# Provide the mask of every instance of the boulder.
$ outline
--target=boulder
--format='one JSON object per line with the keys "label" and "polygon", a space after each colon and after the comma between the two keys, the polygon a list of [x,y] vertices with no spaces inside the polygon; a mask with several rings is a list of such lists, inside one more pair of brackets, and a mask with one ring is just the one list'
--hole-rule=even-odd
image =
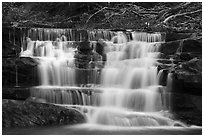
{"label": "boulder", "polygon": [[104,48],[108,46],[104,40],[103,39],[99,39],[96,44],[96,49],[95,50],[98,54],[102,56],[102,61],[106,61],[107,59],[106,54]]}
{"label": "boulder", "polygon": [[84,123],[86,120],[83,114],[77,110],[72,108],[67,108],[50,104],[40,103],[35,102],[31,101],[25,101],[7,100],[3,100],[2,103],[2,127],[4,128],[19,127],[31,127],[44,126],[65,125],[70,125],[75,124]]}
{"label": "boulder", "polygon": [[81,52],[86,54],[87,53],[91,52],[93,48],[89,41],[82,41],[84,42],[79,42],[77,49]]}
{"label": "boulder", "polygon": [[96,48],[95,51],[102,56],[104,53],[104,47],[108,46],[107,45],[104,40],[100,39],[99,39],[96,44]]}

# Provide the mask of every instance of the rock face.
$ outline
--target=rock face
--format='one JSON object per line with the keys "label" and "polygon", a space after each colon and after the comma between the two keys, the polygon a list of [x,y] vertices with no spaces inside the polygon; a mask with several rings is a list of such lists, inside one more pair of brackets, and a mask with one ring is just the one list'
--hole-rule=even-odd
{"label": "rock face", "polygon": [[176,119],[184,122],[189,125],[195,125],[202,126],[202,96],[193,95],[182,93],[172,93],[171,96],[172,99],[171,100],[172,104],[171,102],[172,107],[171,110],[175,118]]}
{"label": "rock face", "polygon": [[[170,35],[167,35],[166,43],[162,43],[160,51],[163,53],[162,59],[166,59],[165,61],[161,61],[158,68],[159,70],[163,69],[163,73],[160,82],[161,85],[166,86],[170,85],[168,88],[171,95],[171,111],[174,115],[175,119],[180,120],[190,125],[197,125],[202,126],[202,45],[201,38],[194,39],[192,34],[177,34],[174,36],[170,37]],[[166,80],[169,72],[170,74],[168,79],[165,84],[165,78]],[[182,38],[184,40],[178,40]],[[190,37],[190,39],[185,39]],[[170,41],[175,40],[177,41]]]}
{"label": "rock face", "polygon": [[192,94],[201,95],[202,91],[202,44],[200,40],[200,38],[196,39],[191,39],[179,40],[170,42],[162,43],[160,51],[166,56],[163,56],[163,59],[168,59],[166,60],[173,59],[170,63],[166,61],[166,62],[162,61],[158,68],[161,69],[167,70],[173,74],[172,77],[173,82],[172,86],[172,92],[177,92],[182,93],[180,92]]}
{"label": "rock face", "polygon": [[173,77],[172,92],[181,92],[185,93],[198,95],[202,95],[202,59],[196,58],[193,59],[185,62],[179,63],[181,64],[176,65],[173,71]]}
{"label": "rock face", "polygon": [[178,66],[175,67],[175,68],[176,73],[183,74],[189,73],[188,74],[200,75],[201,77],[202,73],[202,59],[196,58],[190,60],[189,61],[183,62]]}
{"label": "rock face", "polygon": [[166,33],[166,39],[165,40],[166,42],[178,40],[189,38],[193,38],[193,37],[197,36],[197,34],[191,33],[180,33],[168,32],[170,33]]}
{"label": "rock face", "polygon": [[20,51],[20,46],[12,44],[11,42],[7,41],[2,41],[2,49],[3,53],[2,51],[2,57],[15,57],[19,55]]}
{"label": "rock face", "polygon": [[186,40],[169,41],[171,42],[162,43],[160,50],[160,52],[165,54],[166,55],[172,55],[178,53],[194,53],[198,54],[198,55],[202,53],[202,42],[201,44],[200,39],[185,39]]}
{"label": "rock face", "polygon": [[[104,40],[99,40],[96,44],[96,45],[93,45],[94,44],[87,41],[81,42],[80,42],[77,48],[77,51],[75,55],[74,54],[75,59],[76,73],[76,83],[80,85],[93,83],[95,84],[99,84],[100,82],[100,71],[103,67],[106,60],[106,56],[103,51],[104,46],[99,43],[103,41]],[[94,46],[95,46],[95,50],[94,47]]]}
{"label": "rock face", "polygon": [[93,51],[93,43],[87,42],[89,41],[83,41],[85,42],[80,42],[78,46],[77,47],[77,51],[74,56],[75,60],[76,72],[76,83],[79,85],[92,83],[96,83],[95,84],[99,82],[99,72],[98,74],[99,69],[103,66],[101,60],[101,55],[96,52]]}
{"label": "rock face", "polygon": [[96,49],[95,49],[97,53],[101,55],[102,57],[102,61],[106,61],[106,55],[104,49],[107,45],[104,41],[105,40],[99,39],[96,44]]}
{"label": "rock face", "polygon": [[7,88],[3,87],[2,90],[2,99],[8,99],[21,100],[25,100],[30,97],[31,93],[30,95],[30,88],[26,87],[28,88],[18,87]]}
{"label": "rock face", "polygon": [[94,51],[93,50],[93,45],[91,44],[94,44],[89,42],[83,41],[85,42],[80,42],[77,49],[77,52],[74,57],[76,58],[75,60],[75,64],[77,68],[88,69],[94,68],[96,67],[98,62],[101,61],[102,57],[100,54]]}
{"label": "rock face", "polygon": [[198,53],[198,54],[202,53],[202,42],[201,44],[200,39],[196,40],[192,39],[189,39],[181,41],[183,42],[181,46],[183,46],[179,48],[181,48],[181,52],[185,52]]}
{"label": "rock face", "polygon": [[74,109],[70,108],[69,109],[62,107],[49,104],[39,103],[28,101],[21,102],[12,100],[3,100],[2,109],[2,126],[3,128],[14,127],[28,127],[43,126],[64,125],[68,125],[82,123],[86,122],[85,118],[82,113]]}
{"label": "rock face", "polygon": [[2,75],[3,81],[2,83],[3,87],[23,86],[31,86],[38,85],[37,70],[37,66],[38,62],[31,58],[27,57],[21,57],[19,58],[3,58],[2,61]]}
{"label": "rock face", "polygon": [[2,34],[2,56],[5,57],[13,57],[18,56],[21,50],[21,44],[22,46],[21,39],[21,33],[20,29],[14,28],[10,27],[12,28],[3,27]]}

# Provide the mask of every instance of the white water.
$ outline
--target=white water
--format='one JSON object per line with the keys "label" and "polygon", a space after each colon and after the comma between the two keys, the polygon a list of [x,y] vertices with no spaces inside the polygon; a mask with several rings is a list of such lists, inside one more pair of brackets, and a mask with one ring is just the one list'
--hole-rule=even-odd
{"label": "white water", "polygon": [[[164,90],[163,87],[159,85],[157,73],[156,61],[160,55],[159,50],[160,44],[158,43],[162,40],[160,34],[132,33],[133,41],[129,41],[126,36],[122,32],[118,32],[112,39],[111,41],[106,41],[107,46],[104,48],[107,56],[107,61],[101,74],[101,88],[95,88],[89,89],[74,87],[75,83],[74,54],[75,49],[67,45],[66,37],[62,37],[53,42],[51,41],[33,41],[28,38],[27,41],[27,49],[22,52],[21,56],[28,56],[39,59],[40,64],[38,66],[41,83],[41,87],[36,87],[31,90],[32,96],[35,97],[45,99],[46,102],[58,104],[77,105],[86,110],[86,114],[88,119],[88,123],[98,125],[106,125],[135,127],[142,126],[173,126],[175,122],[172,120],[158,113],[167,109],[169,104],[165,102],[168,95]],[[91,39],[95,36],[91,32]]]}
{"label": "white water", "polygon": [[29,38],[27,38],[27,48],[26,50],[21,52],[21,56],[31,57],[36,58],[39,60],[38,71],[40,79],[41,85],[47,86],[48,85],[52,85],[65,86],[69,85],[71,86],[75,84],[75,79],[74,58],[74,52],[76,49],[71,47],[70,48],[66,41],[62,41],[67,39],[63,37],[65,36],[60,37],[62,38],[57,38],[56,41],[33,41]]}
{"label": "white water", "polygon": [[[119,32],[117,36],[112,39],[112,42],[107,42],[107,47],[105,49],[107,56],[107,61],[105,66],[102,71],[101,80],[101,84],[104,88],[101,96],[100,97],[100,107],[88,115],[89,115],[89,121],[90,123],[121,126],[159,126],[163,125],[168,126],[172,125],[172,121],[169,119],[157,114],[156,113],[165,109],[166,107],[164,102],[165,100],[161,95],[161,86],[158,85],[157,68],[155,65],[156,60],[159,56],[159,48],[160,44],[155,42],[162,39],[159,34],[150,34],[142,33],[141,35],[136,33],[134,35],[133,41],[129,42],[126,37],[122,32]],[[161,118],[163,121],[161,122]]]}

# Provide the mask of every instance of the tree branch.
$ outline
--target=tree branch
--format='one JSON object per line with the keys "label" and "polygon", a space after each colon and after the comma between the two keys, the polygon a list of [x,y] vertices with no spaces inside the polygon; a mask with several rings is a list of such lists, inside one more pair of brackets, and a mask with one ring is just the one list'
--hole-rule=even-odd
{"label": "tree branch", "polygon": [[128,10],[131,12],[135,14],[140,17],[144,16],[142,15],[141,15],[138,13],[132,10]]}
{"label": "tree branch", "polygon": [[121,13],[116,13],[112,14],[108,17],[102,20],[102,21],[107,20],[109,20],[111,17],[116,16],[120,16],[126,13],[126,9]]}
{"label": "tree branch", "polygon": [[184,13],[173,15],[170,16],[166,18],[163,22],[163,23],[167,23],[168,21],[177,17],[186,15],[193,14],[200,12],[202,12],[202,10],[198,10],[196,11]]}
{"label": "tree branch", "polygon": [[87,19],[86,24],[87,24],[90,19],[95,15],[105,9],[109,7],[103,7],[103,8],[99,10],[93,14]]}
{"label": "tree branch", "polygon": [[191,2],[186,2],[188,3],[183,3],[179,5],[174,8],[171,8],[166,11],[167,10],[164,10],[160,11],[159,16],[162,16],[158,18],[160,19],[158,20],[161,20],[167,16],[169,16],[178,11],[182,9],[188,8],[187,7],[191,4],[193,3]]}

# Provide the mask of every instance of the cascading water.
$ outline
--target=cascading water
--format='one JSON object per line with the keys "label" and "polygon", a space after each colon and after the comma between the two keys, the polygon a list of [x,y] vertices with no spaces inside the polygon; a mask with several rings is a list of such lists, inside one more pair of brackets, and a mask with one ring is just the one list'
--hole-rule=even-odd
{"label": "cascading water", "polygon": [[[40,61],[38,67],[41,86],[35,87],[31,89],[31,96],[44,99],[49,103],[69,105],[70,106],[74,105],[86,110],[86,115],[88,119],[88,123],[99,125],[130,126],[138,127],[139,126],[173,126],[175,122],[167,117],[163,116],[161,112],[162,111],[167,109],[166,97],[167,95],[163,89],[159,84],[156,63],[160,54],[159,52],[160,42],[162,42],[161,34],[157,33],[153,34],[132,32],[130,34],[132,39],[122,32],[112,33],[108,33],[105,31],[98,31],[100,32],[90,31],[88,34],[88,39],[91,40],[102,38],[106,39],[105,43],[108,45],[103,48],[107,58],[106,63],[101,73],[101,84],[99,88],[85,88],[75,86],[75,78],[74,53],[76,49],[72,47],[74,38],[71,30],[58,30],[54,30],[55,33],[59,31],[64,35],[58,39],[53,32],[48,32],[48,30],[41,30],[39,34],[39,39],[48,41],[33,41],[29,38],[27,38],[27,46],[26,50],[22,50],[21,56],[27,56],[35,58]],[[81,41],[83,38],[81,34],[77,40]],[[57,38],[54,42],[49,40],[54,38]],[[46,38],[41,35],[45,34]],[[33,38],[32,34],[30,37]],[[32,30],[31,32],[35,34]]]}
{"label": "cascading water", "polygon": [[157,73],[156,60],[159,56],[159,48],[160,44],[154,42],[162,39],[161,38],[160,34],[154,35],[142,33],[142,35],[135,33],[133,41],[128,42],[124,34],[120,32],[119,33],[116,39],[117,39],[117,45],[109,42],[107,47],[104,48],[107,53],[107,61],[102,73],[101,77],[102,91],[100,98],[101,102],[99,107],[94,111],[89,114],[90,122],[99,124],[121,126],[160,126],[167,125],[165,126],[173,125],[172,120],[162,116],[158,112],[163,110],[166,108],[165,104],[165,99],[161,95],[162,89],[158,82]]}
{"label": "cascading water", "polygon": [[29,38],[27,38],[27,48],[26,50],[21,52],[21,56],[31,57],[35,58],[39,60],[38,70],[41,84],[43,86],[48,86],[52,85],[59,86],[71,86],[75,84],[75,70],[73,69],[74,65],[74,54],[75,48],[69,46],[69,42],[68,44],[67,41],[61,41],[64,40],[64,36],[60,37],[62,38],[57,38],[56,41],[33,41]]}

